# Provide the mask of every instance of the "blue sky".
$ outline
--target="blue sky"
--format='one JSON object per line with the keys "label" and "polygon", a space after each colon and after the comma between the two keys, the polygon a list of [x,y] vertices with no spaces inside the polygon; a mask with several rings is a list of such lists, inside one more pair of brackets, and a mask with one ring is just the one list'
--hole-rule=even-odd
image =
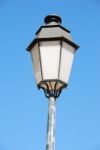
{"label": "blue sky", "polygon": [[62,25],[70,30],[74,41],[80,45],[80,49],[76,53],[72,70],[69,84],[68,89],[64,89],[61,95],[57,101],[56,147],[56,150],[100,150],[100,65],[100,0],[31,0],[0,0],[0,150],[35,150],[33,149],[41,150],[45,150],[46,140],[47,117],[48,107],[48,100],[46,99],[42,90],[38,91],[34,77],[32,66],[31,58],[29,54],[25,49],[34,37],[37,30],[43,23],[44,17],[49,14],[54,13],[62,17]]}

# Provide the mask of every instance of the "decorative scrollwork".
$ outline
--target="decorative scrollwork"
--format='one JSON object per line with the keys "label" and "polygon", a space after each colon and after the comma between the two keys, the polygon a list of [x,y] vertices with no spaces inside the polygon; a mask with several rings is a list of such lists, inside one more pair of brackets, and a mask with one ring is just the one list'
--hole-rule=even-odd
{"label": "decorative scrollwork", "polygon": [[39,90],[40,88],[44,90],[45,96],[48,98],[52,97],[56,98],[59,97],[60,94],[63,88],[66,87],[66,84],[62,83],[58,81],[54,81],[51,80],[47,81],[42,81],[38,86]]}

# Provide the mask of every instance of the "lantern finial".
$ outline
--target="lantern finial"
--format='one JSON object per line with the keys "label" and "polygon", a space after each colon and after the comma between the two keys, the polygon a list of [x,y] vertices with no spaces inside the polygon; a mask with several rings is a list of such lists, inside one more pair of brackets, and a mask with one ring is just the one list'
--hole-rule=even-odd
{"label": "lantern finial", "polygon": [[60,19],[62,18],[54,14],[46,16],[44,20],[45,24],[51,24],[53,22],[57,24],[61,24],[62,20]]}

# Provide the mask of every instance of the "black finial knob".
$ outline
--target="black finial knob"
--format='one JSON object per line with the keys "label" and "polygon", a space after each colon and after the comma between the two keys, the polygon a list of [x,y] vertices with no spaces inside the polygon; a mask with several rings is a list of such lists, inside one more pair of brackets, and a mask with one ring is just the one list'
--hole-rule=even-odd
{"label": "black finial knob", "polygon": [[46,16],[44,20],[45,24],[50,24],[48,23],[54,22],[58,24],[61,24],[62,20],[61,17],[60,17],[56,15],[49,15],[47,16]]}

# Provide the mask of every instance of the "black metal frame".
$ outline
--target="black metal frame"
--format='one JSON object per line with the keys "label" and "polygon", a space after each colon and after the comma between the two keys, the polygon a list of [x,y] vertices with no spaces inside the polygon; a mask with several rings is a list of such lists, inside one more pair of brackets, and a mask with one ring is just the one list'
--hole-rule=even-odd
{"label": "black metal frame", "polygon": [[[68,43],[69,41],[70,45],[71,45],[76,48],[78,48],[78,45],[77,45],[72,42],[68,40],[63,37],[58,37],[54,38],[38,38],[40,39],[36,38],[34,39],[27,49],[29,52],[37,42],[38,44],[38,48],[40,61],[40,65],[41,73],[42,81],[37,85],[39,89],[40,89],[40,88],[44,90],[45,95],[47,98],[51,97],[55,97],[55,98],[59,97],[60,94],[63,88],[67,86],[68,85],[64,82],[60,80],[60,67],[61,63],[62,47],[62,42],[66,42]],[[58,75],[58,79],[54,79],[44,80],[42,66],[40,50],[40,42],[42,42],[42,41],[46,42],[53,41],[59,41],[60,43],[59,42],[60,46],[60,51],[59,62]],[[54,82],[55,80],[55,87],[53,90],[52,86],[50,89],[49,86],[51,86],[52,82]],[[57,87],[60,82],[61,86],[58,90]],[[44,83],[45,87],[45,88],[42,86]]]}
{"label": "black metal frame", "polygon": [[[59,97],[60,93],[61,93],[63,88],[66,88],[68,84],[65,84],[67,83],[60,81],[62,80],[55,79],[57,80],[53,79],[51,80],[46,80],[42,81],[37,85],[38,87],[38,89],[43,89],[43,90],[45,94],[46,98],[54,97],[55,99]],[[58,89],[57,88],[58,83],[59,84],[63,85]],[[55,80],[55,85],[53,89],[52,85],[52,82],[54,82]],[[46,87],[45,89],[42,85],[43,83]]]}
{"label": "black metal frame", "polygon": [[62,48],[62,39],[60,42],[60,53],[59,64],[58,77],[59,79],[60,77],[60,72],[61,60]]}
{"label": "black metal frame", "polygon": [[[60,77],[60,70],[61,58],[62,44],[62,40],[60,40],[60,42],[57,38],[57,42],[58,40],[60,45],[60,54],[59,59],[58,74],[58,79],[54,79],[44,80],[43,75],[42,64],[41,60],[42,61],[41,59],[40,48],[41,45],[40,44],[41,40],[36,41],[38,42],[38,48],[39,54],[40,62],[41,76],[42,80],[38,85],[39,90],[40,88],[44,90],[45,95],[47,98],[54,97],[56,98],[59,97],[60,94],[63,88],[67,86],[67,84],[65,82],[61,81],[59,75]],[[52,82],[55,82],[54,89],[52,86]],[[57,89],[57,86],[60,84],[61,85],[59,89]],[[51,41],[55,41],[53,40],[48,40]],[[42,86],[45,85],[45,87]],[[47,41],[46,39],[45,41]]]}
{"label": "black metal frame", "polygon": [[73,42],[69,40],[64,37],[52,37],[50,38],[35,38],[27,48],[26,50],[28,51],[32,51],[31,50],[34,46],[36,43],[36,42],[41,41],[55,41],[59,40],[63,41],[67,43],[76,49],[74,50],[76,50],[80,47],[77,45]]}

